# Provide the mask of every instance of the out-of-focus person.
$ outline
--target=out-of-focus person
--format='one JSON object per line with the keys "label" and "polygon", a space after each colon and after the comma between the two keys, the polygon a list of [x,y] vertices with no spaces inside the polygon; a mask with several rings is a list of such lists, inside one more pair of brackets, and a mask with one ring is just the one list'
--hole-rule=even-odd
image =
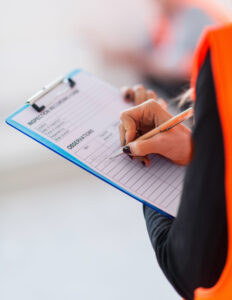
{"label": "out-of-focus person", "polygon": [[214,0],[149,0],[155,15],[152,22],[149,26],[148,31],[149,31],[148,38],[143,47],[139,49],[128,49],[125,45],[117,49],[109,47],[104,47],[103,53],[108,62],[125,65],[133,68],[136,72],[141,74],[145,81],[153,87],[159,88],[164,91],[166,96],[170,97],[174,97],[182,91],[189,79],[192,62],[193,53],[200,35],[206,26],[226,23],[230,19],[224,7]]}

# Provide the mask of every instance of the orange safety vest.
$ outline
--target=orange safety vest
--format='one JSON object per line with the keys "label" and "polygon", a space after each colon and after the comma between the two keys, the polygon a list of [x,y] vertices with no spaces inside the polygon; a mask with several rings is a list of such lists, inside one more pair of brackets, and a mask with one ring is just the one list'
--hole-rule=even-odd
{"label": "orange safety vest", "polygon": [[[198,288],[195,292],[194,300],[228,300],[232,299],[232,23],[223,27],[210,29],[204,36],[197,50],[194,62],[192,77],[192,86],[194,89],[198,74],[198,73],[205,59],[208,50],[210,50],[211,56],[211,63],[216,95],[217,103],[222,130],[224,146],[225,168],[225,190],[227,214],[228,238],[228,252],[225,266],[220,278],[214,287],[208,289]],[[195,98],[195,91],[193,96]]]}

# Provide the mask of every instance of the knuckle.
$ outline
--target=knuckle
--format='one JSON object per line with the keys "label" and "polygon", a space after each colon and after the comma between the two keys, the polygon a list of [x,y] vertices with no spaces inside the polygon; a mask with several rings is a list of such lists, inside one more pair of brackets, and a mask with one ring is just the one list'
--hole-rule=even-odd
{"label": "knuckle", "polygon": [[120,119],[123,120],[125,118],[126,114],[126,112],[124,111],[120,113]]}
{"label": "knuckle", "polygon": [[148,99],[146,103],[151,104],[156,104],[156,101],[153,99],[149,99],[149,101]]}
{"label": "knuckle", "polygon": [[153,109],[157,108],[157,101],[154,99],[149,99],[143,104],[149,106]]}

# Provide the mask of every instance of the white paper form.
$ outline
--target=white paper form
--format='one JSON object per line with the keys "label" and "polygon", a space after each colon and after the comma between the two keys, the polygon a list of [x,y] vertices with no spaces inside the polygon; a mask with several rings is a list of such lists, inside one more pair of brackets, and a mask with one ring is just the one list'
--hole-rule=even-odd
{"label": "white paper form", "polygon": [[89,74],[84,72],[80,72],[73,78],[77,85],[63,94],[59,93],[65,86],[58,87],[38,101],[38,105],[45,104],[46,109],[40,113],[37,112],[30,106],[13,117],[13,120],[36,133],[51,142],[55,144],[79,160],[99,174],[104,176],[114,183],[137,197],[171,215],[176,216],[177,211],[179,204],[185,168],[177,165],[157,155],[151,156],[151,165],[145,168],[139,161],[131,160],[128,156],[123,154],[112,159],[110,157],[120,146],[118,127],[119,123],[120,112],[131,106],[123,102],[119,91]]}

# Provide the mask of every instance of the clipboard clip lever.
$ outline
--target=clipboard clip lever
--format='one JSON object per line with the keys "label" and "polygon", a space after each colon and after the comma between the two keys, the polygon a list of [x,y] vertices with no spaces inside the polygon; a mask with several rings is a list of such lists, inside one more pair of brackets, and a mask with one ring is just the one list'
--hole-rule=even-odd
{"label": "clipboard clip lever", "polygon": [[[76,84],[76,82],[71,78],[63,77],[59,77],[59,78],[50,83],[44,87],[38,92],[27,100],[26,103],[31,105],[36,111],[40,113],[41,112],[45,109],[45,105],[43,105],[39,106],[39,105],[35,103],[40,99],[47,94],[56,87],[63,83],[67,83],[69,85],[68,89],[71,88],[73,88]],[[65,89],[59,93],[59,95],[62,94],[68,90],[66,89]]]}

